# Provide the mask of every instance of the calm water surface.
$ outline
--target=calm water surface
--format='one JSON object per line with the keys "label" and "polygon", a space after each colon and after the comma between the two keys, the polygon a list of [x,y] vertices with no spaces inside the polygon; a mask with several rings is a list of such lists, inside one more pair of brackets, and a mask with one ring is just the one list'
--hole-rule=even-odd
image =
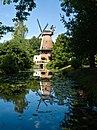
{"label": "calm water surface", "polygon": [[[74,82],[61,74],[56,74],[51,78],[47,79],[38,78],[34,79],[33,76],[30,75],[14,77],[15,78],[9,77],[5,79],[4,80],[0,85],[0,130],[44,130],[42,129],[51,130],[76,130],[87,129],[87,130],[91,128],[88,123],[90,121],[87,119],[92,119],[96,118],[93,121],[95,127],[97,126],[96,119],[97,119],[95,115],[96,115],[96,106],[90,107],[85,94],[84,94],[82,90],[76,90],[75,87],[76,86]],[[91,114],[95,114],[92,117],[87,117],[89,111]],[[84,126],[80,129],[79,125]],[[93,108],[95,108],[94,112]]]}

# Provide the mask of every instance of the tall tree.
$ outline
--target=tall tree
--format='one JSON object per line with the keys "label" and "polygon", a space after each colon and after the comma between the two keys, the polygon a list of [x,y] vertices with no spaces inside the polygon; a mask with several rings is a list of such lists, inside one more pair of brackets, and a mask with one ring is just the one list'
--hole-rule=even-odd
{"label": "tall tree", "polygon": [[28,27],[27,29],[26,24],[25,26],[23,20],[20,21],[17,21],[15,24],[15,28],[14,26],[15,29],[13,33],[13,38],[16,39],[24,39],[28,31]]}
{"label": "tall tree", "polygon": [[81,58],[85,57],[89,59],[90,66],[91,68],[95,67],[95,54],[97,54],[97,30],[96,32],[97,24],[97,0],[81,0],[76,1],[72,0],[61,0],[61,5],[62,9],[65,13],[66,16],[68,16],[68,21],[66,21],[64,16],[62,16],[62,20],[65,26],[66,28],[67,26],[67,32],[71,37],[72,45],[71,43],[72,51],[75,53],[76,57],[81,57]]}
{"label": "tall tree", "polygon": [[60,68],[64,67],[69,64],[68,63],[68,62],[71,56],[70,49],[68,48],[69,46],[68,47],[69,43],[69,38],[67,36],[66,37],[64,33],[63,33],[59,35],[58,36],[55,43],[53,48],[52,51],[52,60],[49,65],[48,63],[48,66],[50,66],[54,68],[57,68],[55,67]]}
{"label": "tall tree", "polygon": [[3,43],[1,47],[0,45],[0,68],[2,72],[5,72],[5,74],[9,74],[18,73],[19,71],[23,71],[28,69],[32,67],[33,63],[33,56],[35,52],[34,51],[31,47],[29,42],[30,41],[25,39],[25,34],[28,30],[26,26],[23,23],[23,21],[17,21],[15,25],[15,29],[13,33],[13,39],[9,41],[7,41],[4,45]]}

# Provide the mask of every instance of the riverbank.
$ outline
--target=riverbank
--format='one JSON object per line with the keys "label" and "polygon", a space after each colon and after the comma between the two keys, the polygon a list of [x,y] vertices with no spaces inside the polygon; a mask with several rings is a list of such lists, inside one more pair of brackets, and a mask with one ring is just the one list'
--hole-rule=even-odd
{"label": "riverbank", "polygon": [[64,72],[66,72],[69,77],[70,77],[77,82],[79,88],[80,88],[86,91],[88,95],[89,95],[93,96],[96,100],[97,102],[97,68],[92,69],[88,67],[86,67],[88,68],[84,67],[80,69],[75,70],[70,67],[69,67],[65,69],[64,68]]}

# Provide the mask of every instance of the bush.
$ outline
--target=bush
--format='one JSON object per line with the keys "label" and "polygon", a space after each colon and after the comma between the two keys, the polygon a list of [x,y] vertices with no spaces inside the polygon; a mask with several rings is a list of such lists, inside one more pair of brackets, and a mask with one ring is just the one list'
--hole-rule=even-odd
{"label": "bush", "polygon": [[75,69],[78,69],[81,65],[81,60],[77,59],[76,57],[72,57],[70,61],[71,66]]}
{"label": "bush", "polygon": [[15,74],[19,72],[19,71],[23,71],[27,69],[31,68],[33,61],[32,59],[33,55],[32,56],[33,52],[31,51],[30,50],[29,44],[24,42],[19,44],[13,41],[9,41],[11,42],[6,42],[8,43],[4,44],[3,49],[1,47],[0,55],[1,53],[0,58],[0,70],[6,74]]}
{"label": "bush", "polygon": [[1,63],[1,68],[5,73],[6,74],[13,74],[18,72],[19,70],[18,63],[17,65],[16,59],[13,55],[9,54],[7,54],[4,58],[3,56],[2,65]]}

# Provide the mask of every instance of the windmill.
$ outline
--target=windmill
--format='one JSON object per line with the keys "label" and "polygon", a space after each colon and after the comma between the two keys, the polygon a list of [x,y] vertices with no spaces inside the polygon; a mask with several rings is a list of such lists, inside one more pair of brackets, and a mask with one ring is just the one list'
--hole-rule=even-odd
{"label": "windmill", "polygon": [[38,55],[35,55],[34,58],[34,62],[40,67],[38,68],[45,69],[46,68],[46,64],[51,60],[51,51],[53,47],[52,37],[54,30],[54,26],[52,25],[50,29],[47,30],[46,27],[47,29],[48,23],[46,25],[44,28],[45,29],[42,29],[40,23],[38,19],[37,18],[38,25],[41,33],[40,33],[36,39],[37,41],[41,35],[42,37],[41,44],[39,49],[37,49]]}
{"label": "windmill", "polygon": [[48,22],[46,25],[44,28],[45,29],[42,29],[40,23],[38,19],[37,20],[38,24],[41,32],[37,38],[39,38],[42,34],[42,39],[41,43],[40,50],[49,50],[50,49],[51,50],[53,46],[52,39],[53,32],[55,31],[53,24],[49,30],[46,30],[46,29],[48,25]]}

